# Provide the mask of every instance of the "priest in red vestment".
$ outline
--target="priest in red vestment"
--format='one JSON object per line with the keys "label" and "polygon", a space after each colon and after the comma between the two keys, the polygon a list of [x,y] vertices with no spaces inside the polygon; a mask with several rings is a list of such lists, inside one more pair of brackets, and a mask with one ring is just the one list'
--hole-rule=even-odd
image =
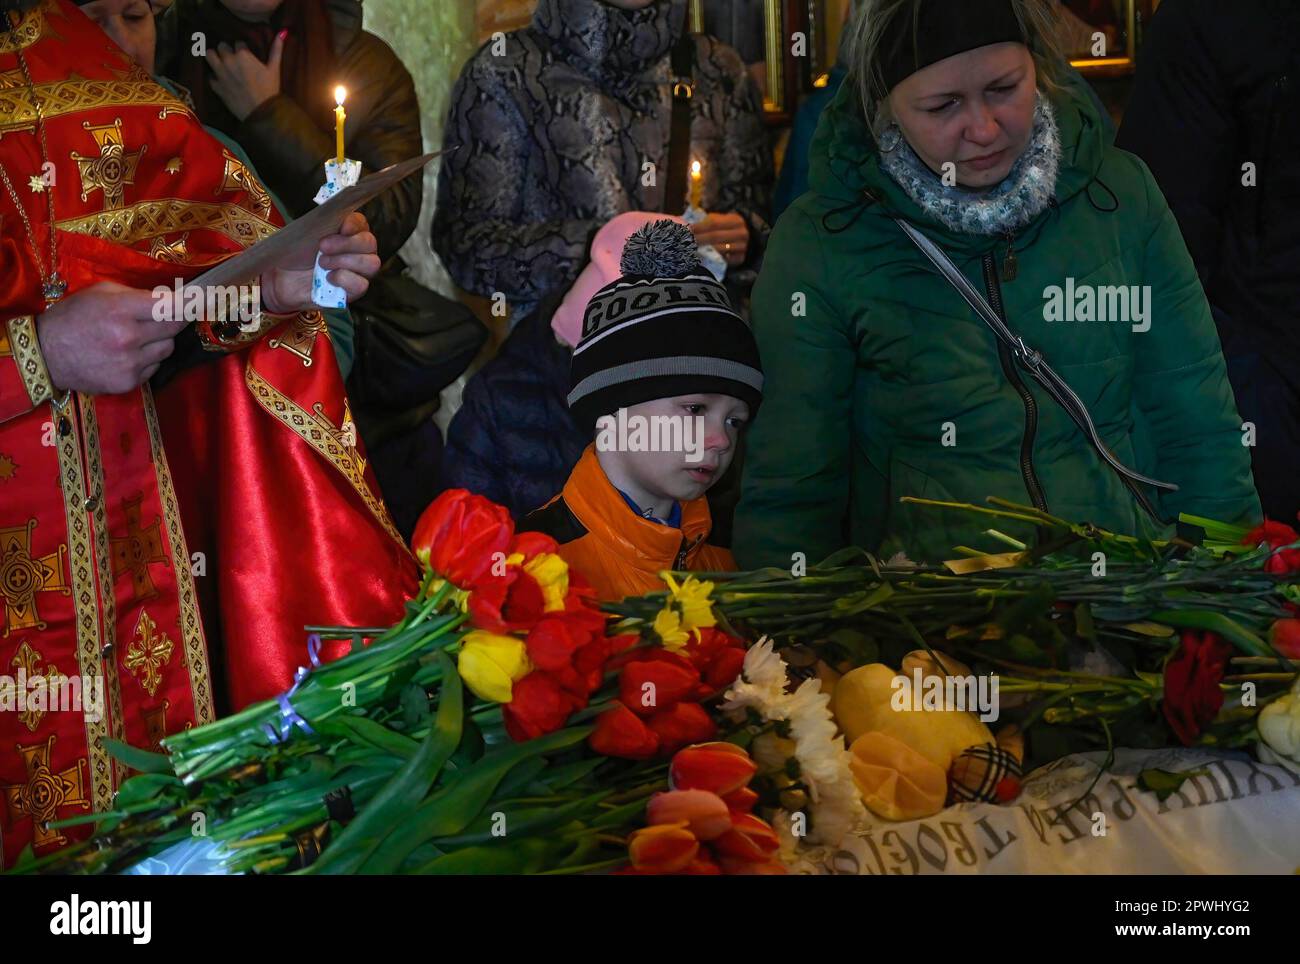
{"label": "priest in red vestment", "polygon": [[[388,517],[355,430],[322,316],[309,307],[311,264],[285,265],[261,277],[261,322],[242,325],[212,317],[193,324],[154,320],[155,288],[188,278],[275,232],[283,222],[254,173],[206,132],[191,111],[129,60],[70,0],[0,0],[0,867],[12,865],[29,846],[38,857],[87,834],[89,827],[56,828],[48,822],[108,809],[126,770],[108,754],[109,739],[156,750],[162,737],[286,689],[297,666],[306,663],[305,624],[381,626],[396,620],[416,584],[416,565]],[[332,279],[356,298],[378,267],[374,238],[356,215],[320,247]],[[161,370],[172,377],[155,395],[148,381]],[[184,366],[171,357],[193,342]]]}

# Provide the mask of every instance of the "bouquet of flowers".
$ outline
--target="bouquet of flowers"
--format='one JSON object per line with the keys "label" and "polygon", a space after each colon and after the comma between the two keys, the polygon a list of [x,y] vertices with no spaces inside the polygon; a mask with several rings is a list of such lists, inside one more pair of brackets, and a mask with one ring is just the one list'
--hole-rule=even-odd
{"label": "bouquet of flowers", "polygon": [[[47,857],[22,861],[14,872],[118,872],[143,860],[182,852],[191,861],[197,839],[207,865],[225,872],[379,873],[576,872],[622,869],[638,872],[770,872],[778,840],[767,823],[752,813],[759,797],[746,787],[755,768],[744,748],[709,749],[724,732],[704,704],[718,701],[745,659],[742,643],[716,630],[689,632],[668,647],[634,633],[612,634],[587,582],[561,559],[551,538],[516,532],[506,510],[482,498],[455,490],[440,497],[421,518],[412,544],[426,575],[403,620],[361,646],[365,628],[313,627],[304,666],[287,692],[222,720],[166,738],[162,755],[117,744],[112,751],[139,773],[122,785],[112,811],[60,823],[97,822],[95,837]],[[352,653],[331,664],[318,664],[320,640],[330,636],[355,639]],[[708,845],[682,861],[664,858],[661,826],[671,829],[678,857],[686,834]]]}
{"label": "bouquet of flowers", "polygon": [[[1031,756],[1047,761],[1081,740],[1098,746],[1192,744],[1256,748],[1261,761],[1300,765],[1299,536],[1275,522],[1250,532],[1200,519],[1202,543],[1147,541],[1072,524],[1033,509],[994,500],[991,508],[934,503],[932,508],[1033,521],[1043,531],[1040,545],[928,567],[848,549],[806,570],[664,575],[665,590],[603,607],[546,535],[516,532],[506,511],[479,496],[446,492],[422,516],[412,544],[426,574],[402,621],[390,628],[312,627],[304,665],[288,692],[222,720],[165,738],[163,755],[117,745],[115,755],[139,773],[122,785],[111,811],[59,823],[96,822],[95,837],[51,855],[23,860],[14,872],[115,872],[196,849],[221,873],[778,873],[797,863],[802,843],[835,844],[882,804],[882,773],[896,781],[919,753],[863,718],[863,693],[896,680],[895,665],[926,674],[996,676],[1013,732],[923,777],[907,791],[933,801],[1014,799],[1027,736]],[[350,655],[320,666],[316,652],[323,637],[354,639]]]}

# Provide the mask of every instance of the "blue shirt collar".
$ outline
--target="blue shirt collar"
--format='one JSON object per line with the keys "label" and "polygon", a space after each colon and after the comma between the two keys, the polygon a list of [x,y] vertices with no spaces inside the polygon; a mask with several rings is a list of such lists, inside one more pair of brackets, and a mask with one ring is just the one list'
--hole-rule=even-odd
{"label": "blue shirt collar", "polygon": [[620,489],[616,489],[633,512],[639,516],[653,522],[673,528],[681,528],[682,512],[680,502],[673,501],[672,509],[667,519],[656,518],[649,510],[643,510],[633,499]]}

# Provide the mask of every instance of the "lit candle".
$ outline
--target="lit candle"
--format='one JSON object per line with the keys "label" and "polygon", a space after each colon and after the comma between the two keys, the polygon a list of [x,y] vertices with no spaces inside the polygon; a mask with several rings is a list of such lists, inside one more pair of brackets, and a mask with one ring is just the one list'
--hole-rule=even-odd
{"label": "lit candle", "polygon": [[346,88],[337,85],[334,92],[337,106],[335,110],[336,124],[336,163],[341,167],[345,161],[344,146],[344,125],[346,116],[343,105],[346,95]]}
{"label": "lit candle", "polygon": [[696,160],[692,162],[691,171],[691,182],[690,205],[696,208],[700,208],[702,199],[702,165],[700,161]]}

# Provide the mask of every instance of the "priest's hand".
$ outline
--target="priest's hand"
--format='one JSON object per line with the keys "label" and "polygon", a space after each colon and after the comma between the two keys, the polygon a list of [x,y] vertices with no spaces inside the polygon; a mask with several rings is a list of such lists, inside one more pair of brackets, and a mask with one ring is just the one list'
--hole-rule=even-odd
{"label": "priest's hand", "polygon": [[58,302],[39,317],[36,325],[41,352],[53,385],[60,391],[72,390],[94,395],[111,395],[124,393],[147,381],[173,351],[175,335],[185,327],[185,321],[156,321],[153,314],[159,301],[152,292],[111,282],[100,282]]}
{"label": "priest's hand", "polygon": [[[370,231],[366,218],[357,211],[345,218],[337,234],[325,237],[320,242],[321,266],[328,270],[327,280],[345,290],[349,302],[359,299],[368,289],[370,279],[378,273],[381,263],[377,253],[377,239]],[[311,300],[314,260],[314,255],[297,262],[290,262],[264,273],[261,279],[261,294],[264,309],[273,313],[285,313],[313,308]]]}
{"label": "priest's hand", "polygon": [[713,245],[731,267],[736,267],[744,263],[747,257],[750,235],[748,224],[739,213],[709,213],[703,221],[690,225],[699,246]]}

